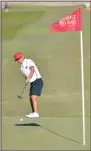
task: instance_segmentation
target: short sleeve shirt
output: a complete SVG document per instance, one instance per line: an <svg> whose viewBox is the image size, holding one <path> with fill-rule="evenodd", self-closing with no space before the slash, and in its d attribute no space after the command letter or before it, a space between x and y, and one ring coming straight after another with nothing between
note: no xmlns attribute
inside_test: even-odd
<svg viewBox="0 0 91 151"><path fill-rule="evenodd" d="M41 76L37 67L34 62L30 59L26 59L26 57L21 65L20 69L25 76L27 76L31 73L31 69L29 68L33 66L35 71L31 79L30 78L30 82L33 82L37 79L41 78Z"/></svg>

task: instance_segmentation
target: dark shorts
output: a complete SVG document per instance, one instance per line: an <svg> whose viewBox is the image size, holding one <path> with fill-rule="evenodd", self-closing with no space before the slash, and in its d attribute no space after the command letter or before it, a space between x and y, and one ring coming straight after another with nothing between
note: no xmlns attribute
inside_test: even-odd
<svg viewBox="0 0 91 151"><path fill-rule="evenodd" d="M43 81L40 77L40 79L38 79L33 82L31 82L29 94L29 96L33 95L40 96L41 94L42 89L43 85Z"/></svg>

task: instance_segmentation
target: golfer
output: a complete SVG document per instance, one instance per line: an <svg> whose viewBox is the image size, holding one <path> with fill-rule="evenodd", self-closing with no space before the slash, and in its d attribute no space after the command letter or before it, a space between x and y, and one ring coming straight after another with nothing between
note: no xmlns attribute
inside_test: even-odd
<svg viewBox="0 0 91 151"><path fill-rule="evenodd" d="M42 95L41 94L42 89L43 85L43 81L37 67L36 66L34 62L30 59L25 58L23 54L20 52L16 53L14 55L14 60L21 64L21 68L20 66L21 71L23 74L26 80L26 83L30 83L29 98L32 110L32 113L31 113L27 115L24 116L31 118L35 118L39 117L38 110L38 96Z"/></svg>

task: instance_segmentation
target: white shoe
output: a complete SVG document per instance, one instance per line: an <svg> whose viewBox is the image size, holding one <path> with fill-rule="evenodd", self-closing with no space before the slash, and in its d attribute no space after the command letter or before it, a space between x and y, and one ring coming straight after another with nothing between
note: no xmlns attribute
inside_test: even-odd
<svg viewBox="0 0 91 151"><path fill-rule="evenodd" d="M34 113L29 113L31 114L25 115L27 118L31 117L31 119L33 115L32 114Z"/></svg>
<svg viewBox="0 0 91 151"><path fill-rule="evenodd" d="M30 115L24 115L28 118L38 118L39 116L39 114L35 112L33 113L28 114Z"/></svg>
<svg viewBox="0 0 91 151"><path fill-rule="evenodd" d="M33 118L38 118L39 116L40 115L36 112L33 113Z"/></svg>

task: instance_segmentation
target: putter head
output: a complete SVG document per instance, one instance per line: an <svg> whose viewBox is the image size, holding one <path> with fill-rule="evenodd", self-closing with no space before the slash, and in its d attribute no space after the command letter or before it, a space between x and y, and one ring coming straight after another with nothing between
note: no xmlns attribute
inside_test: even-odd
<svg viewBox="0 0 91 151"><path fill-rule="evenodd" d="M22 99L22 97L20 96L17 97L20 99Z"/></svg>

